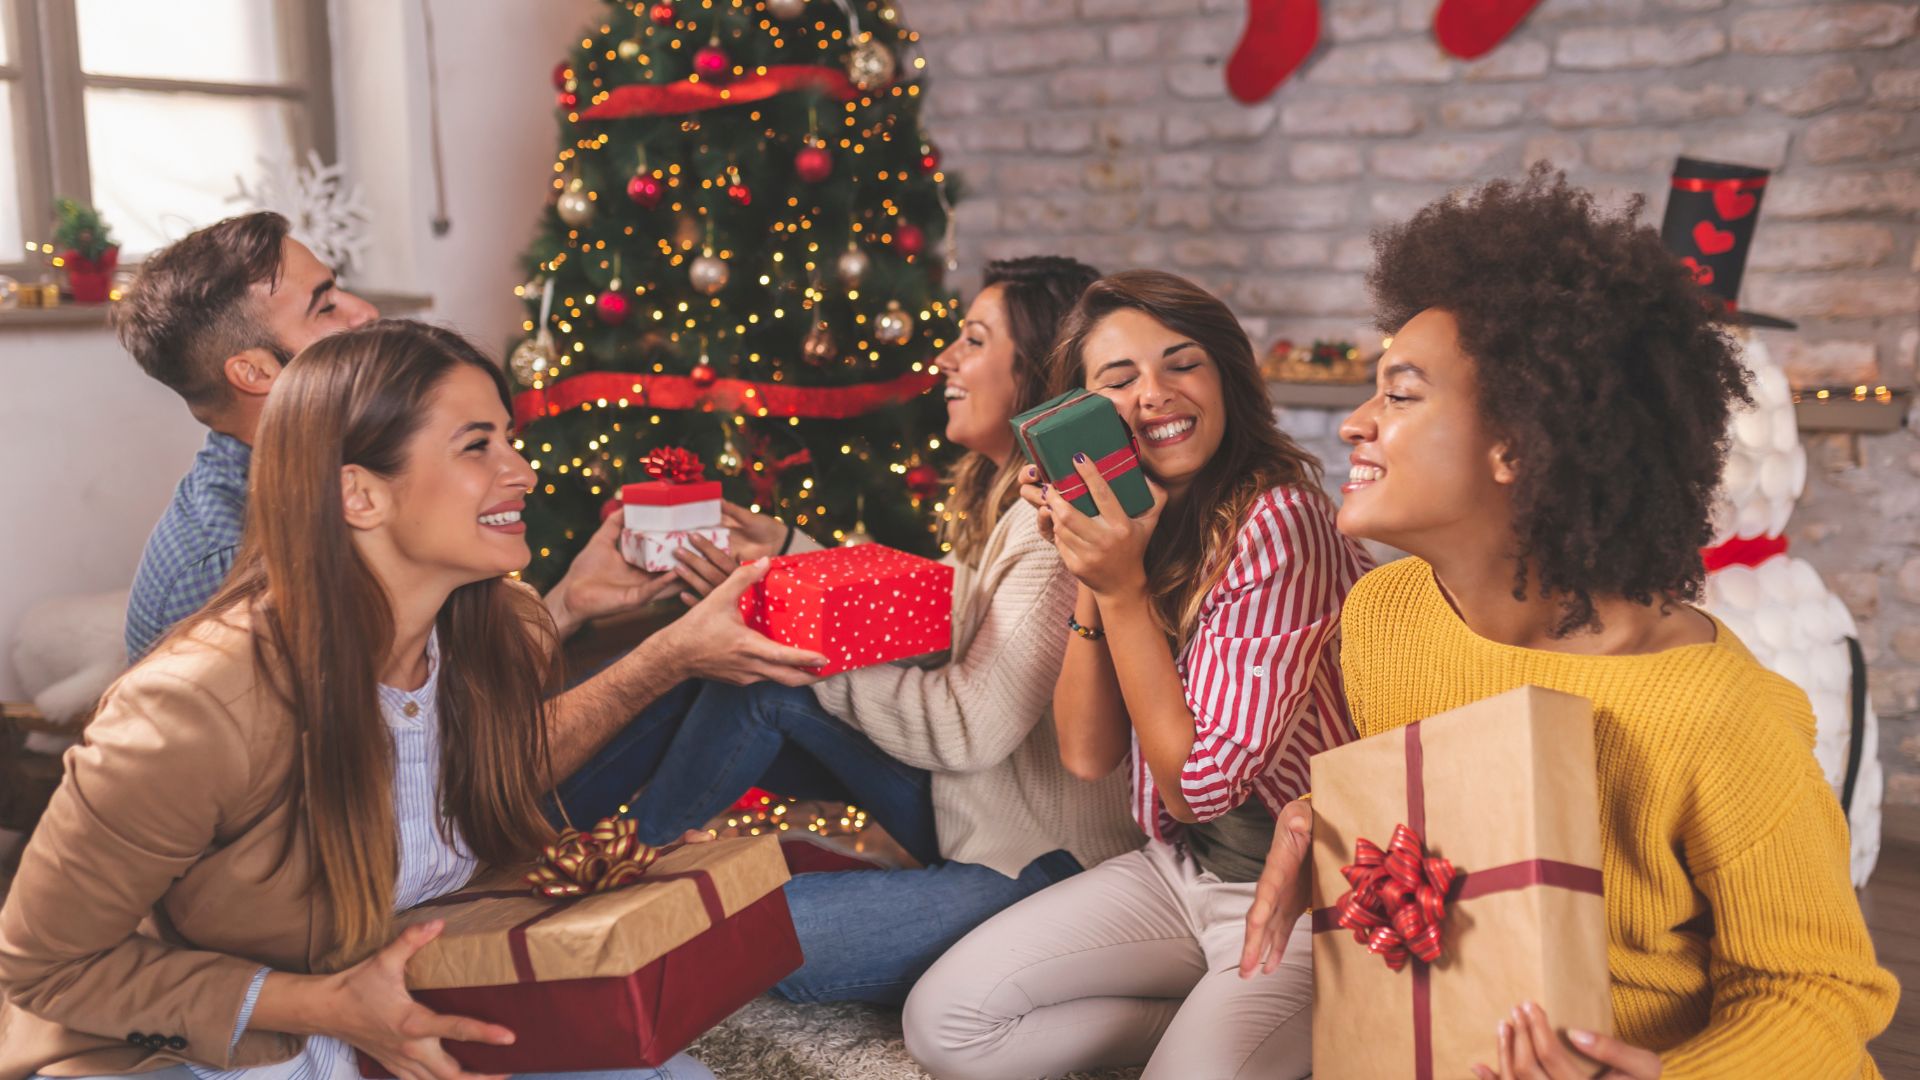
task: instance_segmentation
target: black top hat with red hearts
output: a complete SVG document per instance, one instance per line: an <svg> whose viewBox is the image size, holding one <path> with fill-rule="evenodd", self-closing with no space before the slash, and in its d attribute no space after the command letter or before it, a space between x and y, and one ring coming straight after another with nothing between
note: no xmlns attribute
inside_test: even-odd
<svg viewBox="0 0 1920 1080"><path fill-rule="evenodd" d="M1770 175L1769 170L1680 157L1676 163L1662 229L1662 242L1692 270L1697 281L1725 304L1729 321L1750 326L1795 329L1797 325L1782 318L1739 310L1736 301L1751 246L1759 209Z"/></svg>

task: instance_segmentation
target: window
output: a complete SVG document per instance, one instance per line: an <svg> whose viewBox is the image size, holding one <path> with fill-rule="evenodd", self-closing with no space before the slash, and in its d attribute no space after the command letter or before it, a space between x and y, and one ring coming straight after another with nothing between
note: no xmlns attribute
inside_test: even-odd
<svg viewBox="0 0 1920 1080"><path fill-rule="evenodd" d="M98 206L120 242L122 262L133 261L195 228L235 213L240 182L251 184L263 173L261 159L287 157L300 162L311 149L334 161L325 0L172 0L166 4L125 0L0 0L0 207L16 208L0 215L0 267L25 263L24 243L49 236L52 200L63 195Z"/></svg>

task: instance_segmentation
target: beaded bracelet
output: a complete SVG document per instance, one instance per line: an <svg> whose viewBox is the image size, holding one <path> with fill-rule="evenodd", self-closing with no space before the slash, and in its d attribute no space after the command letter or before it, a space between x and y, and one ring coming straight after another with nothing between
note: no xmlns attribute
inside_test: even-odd
<svg viewBox="0 0 1920 1080"><path fill-rule="evenodd" d="M1106 635L1102 629L1086 626L1078 622L1073 616L1069 615L1067 622L1068 627L1071 631L1085 640L1094 641L1102 640Z"/></svg>

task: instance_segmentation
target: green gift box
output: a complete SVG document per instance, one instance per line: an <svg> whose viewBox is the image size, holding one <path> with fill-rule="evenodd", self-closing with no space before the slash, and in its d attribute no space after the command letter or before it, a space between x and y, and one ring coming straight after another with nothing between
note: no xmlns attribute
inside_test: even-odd
<svg viewBox="0 0 1920 1080"><path fill-rule="evenodd" d="M1098 517L1099 511L1088 488L1074 467L1074 455L1080 452L1092 460L1130 518L1150 510L1154 502L1138 459L1133 435L1107 397L1077 388L1014 417L1011 422L1019 445L1039 469L1043 479L1084 514Z"/></svg>

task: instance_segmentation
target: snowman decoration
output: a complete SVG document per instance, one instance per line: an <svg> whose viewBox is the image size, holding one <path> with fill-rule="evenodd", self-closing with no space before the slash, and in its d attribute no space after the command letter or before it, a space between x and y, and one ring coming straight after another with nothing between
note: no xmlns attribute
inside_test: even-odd
<svg viewBox="0 0 1920 1080"><path fill-rule="evenodd" d="M1785 528L1806 480L1807 463L1786 374L1771 358L1759 328L1792 329L1794 325L1774 317L1739 311L1734 305L1768 172L1683 158L1677 163L1662 236L1708 290L1726 301L1750 380L1753 404L1734 414L1722 486L1714 511L1714 543L1702 553L1707 570L1705 607L1730 628L1762 664L1805 690L1816 718L1815 755L1847 814L1851 839L1850 865L1854 885L1863 885L1874 868L1880 844L1880 811L1884 779L1878 756L1878 721L1867 698L1864 665L1852 616L1809 563L1789 554Z"/></svg>

